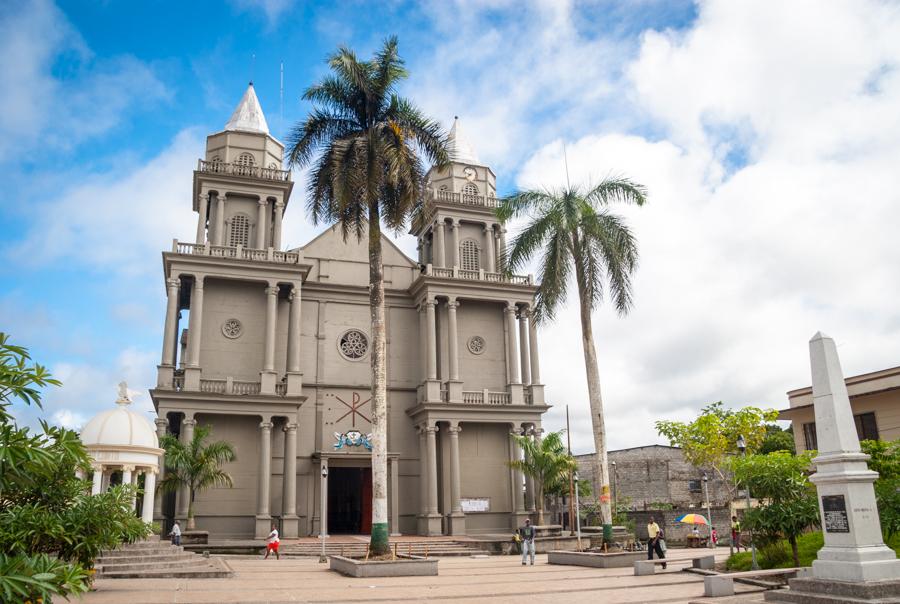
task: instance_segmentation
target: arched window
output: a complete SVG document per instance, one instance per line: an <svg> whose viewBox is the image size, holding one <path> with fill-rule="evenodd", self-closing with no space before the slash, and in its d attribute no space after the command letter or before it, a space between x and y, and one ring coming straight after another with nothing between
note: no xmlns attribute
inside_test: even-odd
<svg viewBox="0 0 900 604"><path fill-rule="evenodd" d="M250 224L249 217L245 214L235 214L231 219L229 241L229 246L238 246L236 245L248 246L250 233Z"/></svg>
<svg viewBox="0 0 900 604"><path fill-rule="evenodd" d="M220 172L222 168L222 158L218 155L214 155L210 160L210 171L215 172Z"/></svg>
<svg viewBox="0 0 900 604"><path fill-rule="evenodd" d="M244 152L240 154L235 163L235 173L239 175L249 175L252 173L252 169L254 165L254 159L251 153Z"/></svg>
<svg viewBox="0 0 900 604"><path fill-rule="evenodd" d="M472 183L467 183L463 188L462 193L463 203L476 203L476 198L479 193L478 189L476 185Z"/></svg>
<svg viewBox="0 0 900 604"><path fill-rule="evenodd" d="M472 239L466 239L460 243L460 255L461 267L463 270L476 271L480 270L480 251L477 242Z"/></svg>

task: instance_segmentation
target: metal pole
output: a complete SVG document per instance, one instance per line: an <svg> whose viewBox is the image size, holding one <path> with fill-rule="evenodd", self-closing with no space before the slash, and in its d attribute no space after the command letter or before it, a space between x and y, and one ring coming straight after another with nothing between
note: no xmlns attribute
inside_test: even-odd
<svg viewBox="0 0 900 604"><path fill-rule="evenodd" d="M569 475L569 496L568 500L569 510L569 518L570 536L575 534L575 525L574 521L575 511L575 501L574 474L574 470L570 470ZM570 423L569 418L569 407L567 403L566 408L567 431L568 447L568 453L570 457L572 456Z"/></svg>
<svg viewBox="0 0 900 604"><path fill-rule="evenodd" d="M617 465L615 461L612 461L611 464L613 468L613 509L612 516L613 522L617 514Z"/></svg>
<svg viewBox="0 0 900 604"><path fill-rule="evenodd" d="M321 493L320 502L320 530L319 537L321 541L321 551L319 559L320 563L327 563L326 550L326 535L324 529L327 516L327 485L328 467L323 462L321 469L321 474L320 489Z"/></svg>
<svg viewBox="0 0 900 604"><path fill-rule="evenodd" d="M577 476L574 478L575 488L574 492L575 496L575 517L577 540L577 546L578 552L582 550L581 534L580 521L580 506L578 490L577 485L578 481Z"/></svg>
<svg viewBox="0 0 900 604"><path fill-rule="evenodd" d="M751 529L749 532L752 561L751 570L758 570L759 568L757 560L757 555L755 545L753 539L753 534ZM743 436L739 436L737 445L742 454L743 457L746 458L746 445ZM751 507L751 497L749 489L749 485L745 484L745 490L747 506L746 509L749 514Z"/></svg>
<svg viewBox="0 0 900 604"><path fill-rule="evenodd" d="M708 477L706 473L704 473L703 478L704 491L706 503L708 526L709 537L708 538L708 548L714 548L712 537L712 520L710 504L708 492Z"/></svg>

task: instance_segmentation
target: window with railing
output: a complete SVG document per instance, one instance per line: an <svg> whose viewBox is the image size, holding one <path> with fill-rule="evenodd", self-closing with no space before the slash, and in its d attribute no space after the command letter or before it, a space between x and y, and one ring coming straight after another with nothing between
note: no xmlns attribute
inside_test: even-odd
<svg viewBox="0 0 900 604"><path fill-rule="evenodd" d="M249 153L245 152L240 154L235 163L235 170L237 174L243 174L248 175L252 173L252 169L255 163L253 156Z"/></svg>
<svg viewBox="0 0 900 604"><path fill-rule="evenodd" d="M468 183L463 187L462 194L464 203L475 203L477 197L479 193L478 187L472 183Z"/></svg>
<svg viewBox="0 0 900 604"><path fill-rule="evenodd" d="M250 233L250 224L249 217L244 214L236 214L231 218L229 238L229 246L235 246L239 245L248 246Z"/></svg>
<svg viewBox="0 0 900 604"><path fill-rule="evenodd" d="M472 239L466 239L460 243L460 254L461 268L464 270L476 271L480 269L480 251L477 242Z"/></svg>

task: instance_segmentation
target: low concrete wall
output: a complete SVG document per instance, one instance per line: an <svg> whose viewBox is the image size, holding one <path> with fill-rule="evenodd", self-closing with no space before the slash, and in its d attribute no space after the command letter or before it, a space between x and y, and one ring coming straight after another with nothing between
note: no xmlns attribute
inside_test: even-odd
<svg viewBox="0 0 900 604"><path fill-rule="evenodd" d="M548 555L548 563L553 564L583 566L602 568L623 568L632 567L634 562L646 558L646 553L642 552L593 553L589 552L565 551L551 551Z"/></svg>
<svg viewBox="0 0 900 604"><path fill-rule="evenodd" d="M478 538L473 539L481 550L494 555L520 555L520 551L514 541L509 538L498 539ZM536 537L535 542L535 549L536 553L547 553L554 550L563 550L570 549L574 550L577 546L577 537L561 536L557 537ZM587 542L587 537L582 537L583 542Z"/></svg>
<svg viewBox="0 0 900 604"><path fill-rule="evenodd" d="M378 577L421 576L438 576L438 560L433 558L408 557L385 561L370 561L356 560L340 556L329 556L330 569L347 576L359 578Z"/></svg>

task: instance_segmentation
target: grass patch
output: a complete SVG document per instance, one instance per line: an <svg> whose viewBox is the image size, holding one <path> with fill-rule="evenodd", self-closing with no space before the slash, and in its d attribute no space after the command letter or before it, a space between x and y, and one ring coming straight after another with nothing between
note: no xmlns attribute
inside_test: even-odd
<svg viewBox="0 0 900 604"><path fill-rule="evenodd" d="M757 552L759 565L762 569L779 568L792 568L794 564L789 543L784 540L777 543L758 548ZM810 566L824 543L824 539L820 530L802 535L798 540L798 546L800 566ZM730 556L726 562L726 569L736 571L751 570L752 557L750 552L741 552ZM896 534L887 544L900 556L900 534Z"/></svg>

